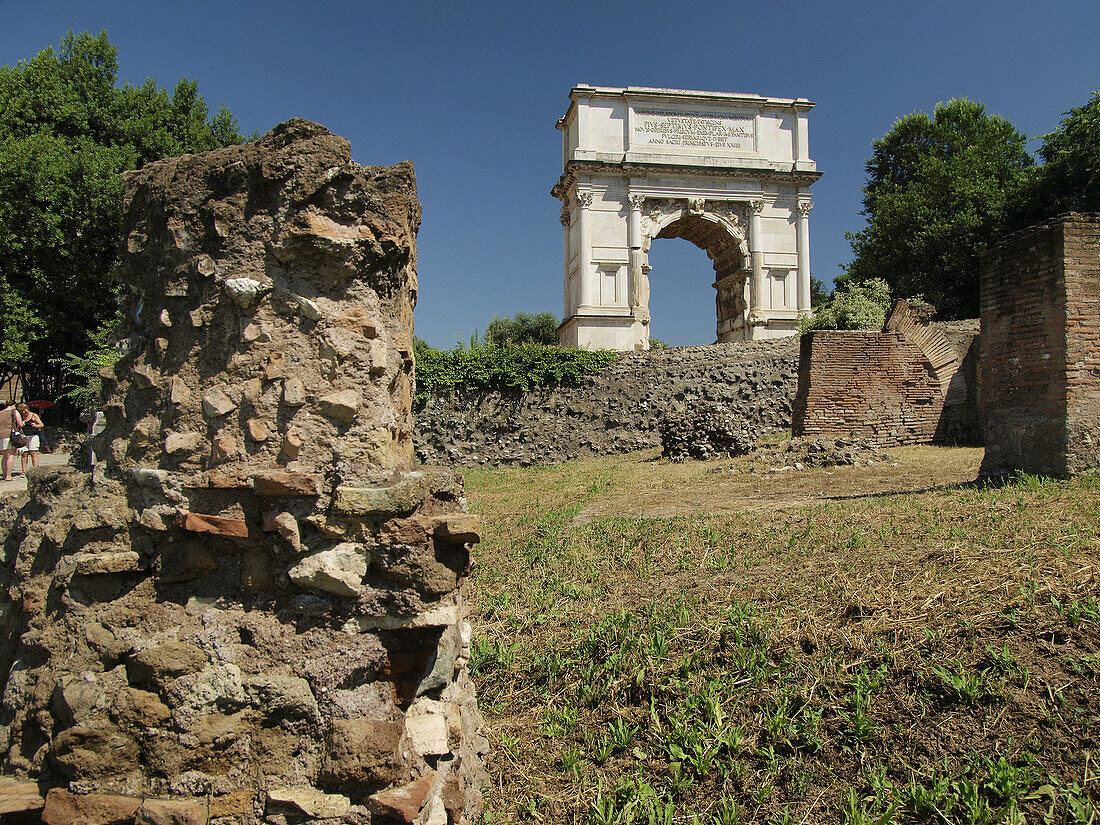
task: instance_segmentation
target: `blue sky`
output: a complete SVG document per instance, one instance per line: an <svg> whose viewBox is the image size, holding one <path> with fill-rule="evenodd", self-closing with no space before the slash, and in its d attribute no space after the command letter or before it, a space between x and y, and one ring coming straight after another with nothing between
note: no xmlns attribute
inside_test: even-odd
<svg viewBox="0 0 1100 825"><path fill-rule="evenodd" d="M810 150L824 176L812 189L811 258L813 275L829 283L851 255L843 233L861 228L860 190L872 141L884 134L898 117L960 95L981 101L1032 137L1053 130L1067 109L1084 104L1100 83L1100 2L1091 0L1032 2L739 2L560 2L550 3L195 1L0 0L0 64L13 64L60 40L68 30L107 31L119 54L120 78L139 85L148 75L170 89L181 75L195 80L212 109L223 103L237 116L243 131L263 131L294 115L309 118L350 139L354 159L370 165L414 161L424 216L419 238L420 301L416 313L417 334L439 347L463 341L497 315L562 309L560 205L548 192L560 173L560 134L555 128L574 84L684 88L809 98L818 104L810 116ZM714 336L713 273L705 254L682 239L655 242L651 254L653 334L673 344L710 343Z"/></svg>

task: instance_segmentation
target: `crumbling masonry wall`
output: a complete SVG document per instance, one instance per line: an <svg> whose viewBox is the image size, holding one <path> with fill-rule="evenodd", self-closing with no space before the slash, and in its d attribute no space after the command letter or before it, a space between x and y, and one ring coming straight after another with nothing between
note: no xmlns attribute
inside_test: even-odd
<svg viewBox="0 0 1100 825"><path fill-rule="evenodd" d="M288 823L314 821L440 825L473 822L480 812L480 721L466 664L470 641L462 597L478 523L466 511L461 480L444 469L414 466L412 439L412 313L416 297L415 236L421 218L412 166L364 167L352 162L348 142L307 121L293 119L252 144L152 163L127 181L121 362L104 378L107 426L96 449L107 460L93 472L45 468L29 475L31 499L4 548L0 681L0 812L22 812L48 823Z"/></svg>
<svg viewBox="0 0 1100 825"><path fill-rule="evenodd" d="M956 324L951 332L929 322L934 311L929 305L897 301L881 331L818 330L802 335L798 375L798 388L793 405L792 430L796 437L838 436L870 439L883 446L940 442L980 443L975 382L977 341L974 334Z"/></svg>
<svg viewBox="0 0 1100 825"><path fill-rule="evenodd" d="M981 406L987 444L982 474L997 475L1017 471L1061 477L1100 468L1100 214L1066 214L1052 221L1022 230L983 254L981 261L981 332L983 352L981 366Z"/></svg>

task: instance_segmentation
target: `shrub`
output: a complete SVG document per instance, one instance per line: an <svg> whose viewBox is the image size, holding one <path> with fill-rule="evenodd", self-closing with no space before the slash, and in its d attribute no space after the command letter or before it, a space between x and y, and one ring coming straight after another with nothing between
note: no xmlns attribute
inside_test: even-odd
<svg viewBox="0 0 1100 825"><path fill-rule="evenodd" d="M440 350L418 341L416 349L416 404L421 407L430 397L453 391L514 390L524 392L537 387L579 383L583 377L599 371L621 356L615 351L568 349L530 342L513 346L473 343L468 348L460 344L449 350Z"/></svg>
<svg viewBox="0 0 1100 825"><path fill-rule="evenodd" d="M890 288L884 279L872 279L861 283L846 281L839 284L831 299L811 316L806 316L799 320L799 332L803 333L815 329L879 329L883 326L890 303Z"/></svg>

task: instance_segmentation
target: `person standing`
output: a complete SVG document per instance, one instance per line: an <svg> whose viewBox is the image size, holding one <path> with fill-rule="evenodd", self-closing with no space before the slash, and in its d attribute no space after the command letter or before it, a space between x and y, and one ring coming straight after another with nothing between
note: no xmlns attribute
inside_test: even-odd
<svg viewBox="0 0 1100 825"><path fill-rule="evenodd" d="M2 481L12 481L12 471L16 449L11 443L12 429L20 430L22 426L22 420L15 406L13 401L9 401L5 407L0 411L0 470L2 470Z"/></svg>
<svg viewBox="0 0 1100 825"><path fill-rule="evenodd" d="M39 453L41 436L44 424L40 416L25 403L20 403L16 409L22 421L22 432L28 439L28 443L24 446L16 448L21 460L21 469L24 476L26 475L29 460L34 467L39 467Z"/></svg>

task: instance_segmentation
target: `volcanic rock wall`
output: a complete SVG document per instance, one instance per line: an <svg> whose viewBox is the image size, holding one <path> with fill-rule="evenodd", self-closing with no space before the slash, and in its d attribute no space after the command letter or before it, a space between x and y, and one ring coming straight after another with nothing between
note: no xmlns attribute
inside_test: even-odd
<svg viewBox="0 0 1100 825"><path fill-rule="evenodd" d="M416 296L415 235L421 218L412 166L364 167L351 161L348 143L313 123L294 119L252 144L154 163L129 178L127 194L123 359L105 378L107 427L96 451L107 459L94 473L48 468L30 474L31 500L3 550L2 612L0 754L0 813L38 810L46 823L286 823L316 821L444 825L474 821L480 808L479 715L468 673L469 629L463 618L463 585L478 527L465 508L461 479L440 468L414 467L411 432L412 314Z"/></svg>
<svg viewBox="0 0 1100 825"><path fill-rule="evenodd" d="M577 386L518 392L455 393L430 400L416 415L416 453L421 460L471 465L494 464L547 464L587 455L622 453L662 445L658 425L663 416L699 401L712 402L756 428L789 428L792 402L797 384L798 339L789 338L763 342L674 348L626 355Z"/></svg>
<svg viewBox="0 0 1100 825"><path fill-rule="evenodd" d="M981 260L982 410L987 442L982 474L994 475L1017 471L1062 477L1100 468L1100 214L1071 214L1021 231L984 253Z"/></svg>

